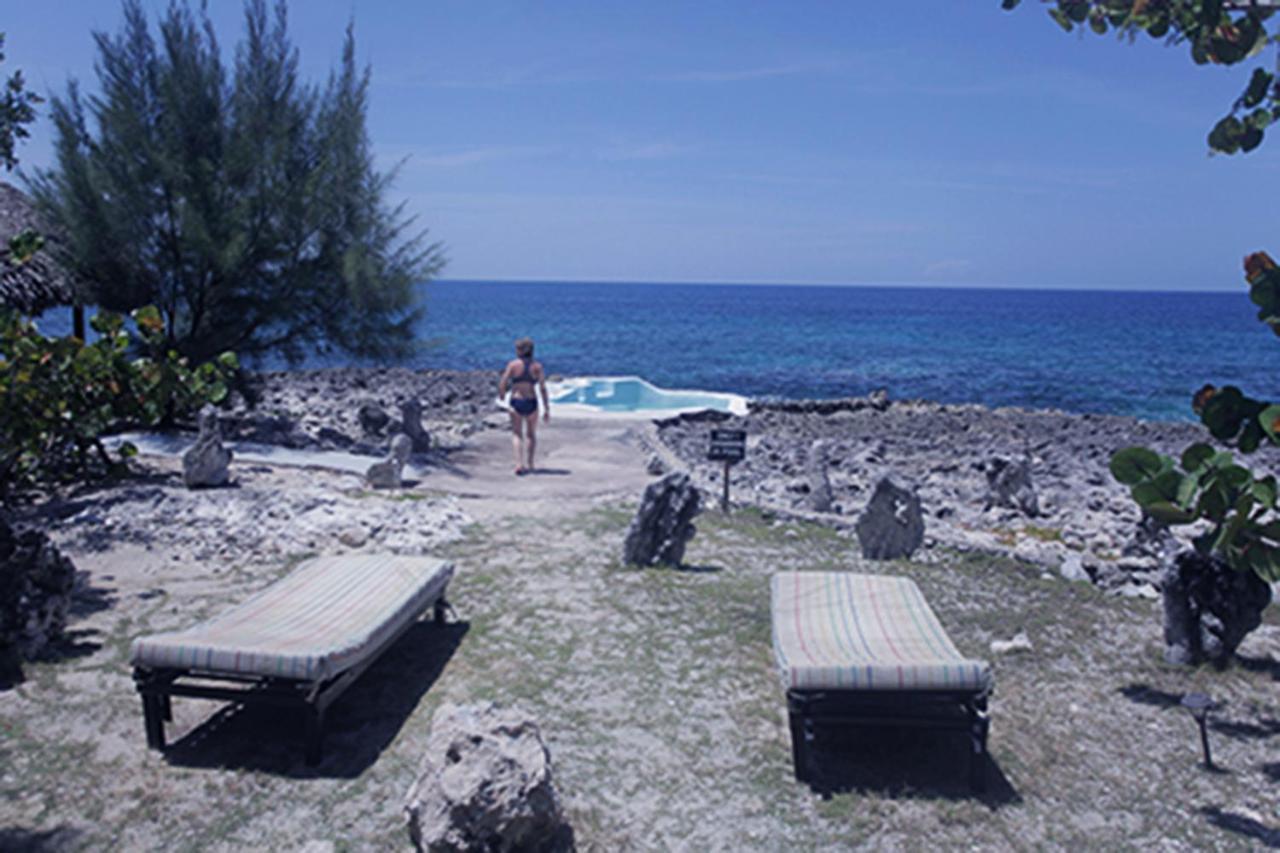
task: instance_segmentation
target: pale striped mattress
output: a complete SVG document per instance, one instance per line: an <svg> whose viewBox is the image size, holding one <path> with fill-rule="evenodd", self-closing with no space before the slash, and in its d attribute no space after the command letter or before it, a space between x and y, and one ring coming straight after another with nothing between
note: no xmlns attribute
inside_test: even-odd
<svg viewBox="0 0 1280 853"><path fill-rule="evenodd" d="M987 662L964 658L953 645L914 582L907 578L837 572L776 573L772 578L772 620L775 655L786 687L797 689L989 691L992 676Z"/></svg>
<svg viewBox="0 0 1280 853"><path fill-rule="evenodd" d="M269 676L312 681L329 679L361 661L443 595L454 571L453 565L435 558L384 554L350 554L314 558L300 565L286 577L232 609L187 630L140 637L132 643L131 663L136 666L190 670L201 672Z"/></svg>

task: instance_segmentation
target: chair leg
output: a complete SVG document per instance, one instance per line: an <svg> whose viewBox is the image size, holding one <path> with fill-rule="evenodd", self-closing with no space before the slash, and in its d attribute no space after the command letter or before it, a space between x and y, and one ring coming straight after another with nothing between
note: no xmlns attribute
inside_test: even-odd
<svg viewBox="0 0 1280 853"><path fill-rule="evenodd" d="M810 776L808 757L809 750L806 735L806 727L803 715L796 711L789 711L789 722L795 778L799 782L804 783L808 781Z"/></svg>
<svg viewBox="0 0 1280 853"><path fill-rule="evenodd" d="M324 710L314 705L308 705L305 710L306 724L305 728L306 746L306 754L305 758L307 766L314 766L320 763L322 755L322 745L324 718Z"/></svg>
<svg viewBox="0 0 1280 853"><path fill-rule="evenodd" d="M165 749L164 714L162 697L144 693L142 697L145 727L148 747L159 750Z"/></svg>
<svg viewBox="0 0 1280 853"><path fill-rule="evenodd" d="M971 742L970 757L970 784L973 791L979 793L986 792L987 743L990 721L986 711L985 699L972 700L969 706L970 723L969 734Z"/></svg>

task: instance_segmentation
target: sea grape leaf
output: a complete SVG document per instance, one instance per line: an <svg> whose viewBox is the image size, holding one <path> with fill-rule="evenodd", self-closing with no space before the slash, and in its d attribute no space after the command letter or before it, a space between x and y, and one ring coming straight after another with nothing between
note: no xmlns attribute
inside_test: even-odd
<svg viewBox="0 0 1280 853"><path fill-rule="evenodd" d="M1135 446L1122 449L1112 456L1109 467L1114 478L1120 483L1131 486L1155 477L1165 469L1164 458L1156 452L1144 447Z"/></svg>

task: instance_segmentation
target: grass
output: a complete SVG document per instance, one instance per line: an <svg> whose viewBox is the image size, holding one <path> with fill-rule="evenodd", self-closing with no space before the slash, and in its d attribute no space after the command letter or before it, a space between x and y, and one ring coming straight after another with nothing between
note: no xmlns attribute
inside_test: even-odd
<svg viewBox="0 0 1280 853"><path fill-rule="evenodd" d="M297 848L310 839L330 840L340 849L383 849L405 843L398 808L415 772L432 715L442 702L495 701L525 707L539 720L553 757L559 787L581 849L817 849L857 846L951 849L1234 849L1275 840L1280 804L1271 767L1280 711L1275 689L1280 628L1274 616L1247 652L1254 663L1225 671L1172 668L1162 662L1156 604L1108 597L1088 586L1044 579L1034 566L974 553L949 553L927 563L864 564L848 536L814 524L777 520L753 510L703 513L685 558L694 571L622 567L619 558L631 508L610 504L561 520L512 520L475 526L441 551L459 567L450 596L468 629L436 680L422 683L424 647L398 647L339 703L349 728L331 735L332 758L316 774L303 769L286 720L279 743L259 744L253 727L209 732L194 765L167 762L143 749L140 717L123 662L130 634L175 620L178 594L142 599L122 589L114 605L90 618L103 644L90 656L36 664L28 683L0 696L0 825L43 831L74 825L85 850L117 845L159 849ZM894 737L828 739L823 754L849 785L826 801L793 782L784 700L771 657L768 578L776 570L853 569L903 574L916 580L961 651L988 658L990 642L1026 631L1033 651L994 659L992 793L975 799L965 787L962 742ZM1198 770L1195 731L1176 699L1195 688L1225 702L1213 732L1215 756L1231 773L1213 776ZM289 561L259 574L228 572L193 604L208 611L288 570ZM208 719L214 705L175 702L177 740Z"/></svg>

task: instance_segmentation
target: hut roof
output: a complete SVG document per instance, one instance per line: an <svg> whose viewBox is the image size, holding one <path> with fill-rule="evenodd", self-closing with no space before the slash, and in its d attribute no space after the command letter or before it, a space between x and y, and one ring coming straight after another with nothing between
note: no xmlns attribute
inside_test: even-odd
<svg viewBox="0 0 1280 853"><path fill-rule="evenodd" d="M0 181L0 307L12 307L25 314L38 314L51 307L72 304L76 281L76 276L56 260L57 240L37 212L31 199L11 184ZM30 228L46 238L46 245L25 261L18 262L11 255L9 240Z"/></svg>

